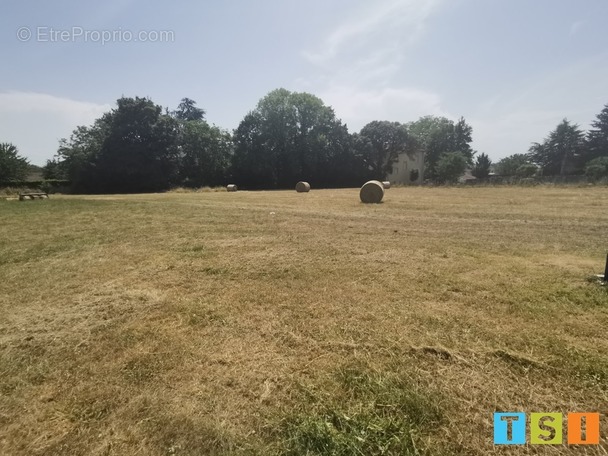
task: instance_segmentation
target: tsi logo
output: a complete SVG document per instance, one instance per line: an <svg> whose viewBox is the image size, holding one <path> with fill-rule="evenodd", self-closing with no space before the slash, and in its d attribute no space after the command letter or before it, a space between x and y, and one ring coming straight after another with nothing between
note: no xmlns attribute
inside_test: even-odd
<svg viewBox="0 0 608 456"><path fill-rule="evenodd" d="M567 444L572 445L600 445L600 413L567 413ZM530 413L529 423L530 427L530 444L535 445L561 445L563 441L563 417L561 413ZM494 413L494 445L526 445L526 413L520 412L507 412L505 413Z"/></svg>

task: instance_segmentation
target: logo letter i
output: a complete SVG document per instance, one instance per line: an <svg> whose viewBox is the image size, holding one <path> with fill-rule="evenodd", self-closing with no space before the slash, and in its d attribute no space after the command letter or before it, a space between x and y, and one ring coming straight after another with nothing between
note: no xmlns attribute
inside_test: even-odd
<svg viewBox="0 0 608 456"><path fill-rule="evenodd" d="M568 445L599 445L600 441L600 413L569 413L567 426L568 432Z"/></svg>

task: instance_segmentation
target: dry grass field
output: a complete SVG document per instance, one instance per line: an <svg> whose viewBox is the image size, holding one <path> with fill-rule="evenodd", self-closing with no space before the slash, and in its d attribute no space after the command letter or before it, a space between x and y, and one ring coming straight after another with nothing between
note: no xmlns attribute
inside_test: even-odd
<svg viewBox="0 0 608 456"><path fill-rule="evenodd" d="M608 454L608 290L589 278L603 270L608 239L608 188L547 187L503 188L394 188L387 191L383 205L361 205L357 189L228 193L216 192L102 196L55 196L43 201L0 201L0 455L201 455L205 454L365 455ZM492 413L496 411L601 412L602 444L594 447L543 446L493 447Z"/></svg>

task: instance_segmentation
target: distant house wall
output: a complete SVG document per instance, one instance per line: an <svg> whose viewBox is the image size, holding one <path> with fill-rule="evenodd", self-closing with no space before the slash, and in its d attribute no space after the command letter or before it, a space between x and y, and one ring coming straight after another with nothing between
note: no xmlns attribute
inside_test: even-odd
<svg viewBox="0 0 608 456"><path fill-rule="evenodd" d="M392 172L387 176L387 180L394 184L419 184L423 182L424 176L423 177L424 171L424 156L422 152L415 154L412 159L405 153L401 153L397 162L394 163ZM418 178L414 182L410 178L410 174L413 169L418 169Z"/></svg>

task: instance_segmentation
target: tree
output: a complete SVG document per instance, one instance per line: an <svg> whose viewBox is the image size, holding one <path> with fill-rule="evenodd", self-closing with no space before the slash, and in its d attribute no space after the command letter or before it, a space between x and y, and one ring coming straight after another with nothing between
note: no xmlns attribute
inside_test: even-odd
<svg viewBox="0 0 608 456"><path fill-rule="evenodd" d="M608 104L606 104L601 112L597 115L597 119L591 124L593 128L587 133L586 149L583 158L583 162L586 163L594 159L601 157L608 157Z"/></svg>
<svg viewBox="0 0 608 456"><path fill-rule="evenodd" d="M424 159L425 167L423 174L425 178L434 179L438 177L437 172L437 164L443 153L458 151L465 157L467 164L471 165L474 153L470 145L472 141L472 129L466 122L464 118L460 118L456 124L452 121L444 117L426 116L408 124L408 130L412 143L412 147L417 147L419 151L424 152Z"/></svg>
<svg viewBox="0 0 608 456"><path fill-rule="evenodd" d="M534 176L537 172L539 168L535 165L531 163L526 163L521 165L517 168L517 169L515 173L517 176L527 178Z"/></svg>
<svg viewBox="0 0 608 456"><path fill-rule="evenodd" d="M330 107L325 106L321 99L307 93L293 93L283 89L278 89L271 92L259 101L255 109L246 115L234 133L234 143L233 172L234 180L244 187L257 188L292 188L298 180L306 180L314 186L337 186L353 184L356 174L362 167L362 162L352 152L352 139L347 130Z"/></svg>
<svg viewBox="0 0 608 456"><path fill-rule="evenodd" d="M496 166L496 170L497 174L507 176L512 176L517 174L517 170L523 165L530 164L530 159L528 155L524 154L514 154L500 160Z"/></svg>
<svg viewBox="0 0 608 456"><path fill-rule="evenodd" d="M195 107L196 101L184 97L173 115L177 121L179 130L178 142L179 181L183 185L192 187L225 185L227 179L232 157L232 139L229 133L215 126L209 125L204 118L205 110Z"/></svg>
<svg viewBox="0 0 608 456"><path fill-rule="evenodd" d="M373 176L383 181L388 173L392 172L392 166L398 159L399 153L405 152L411 155L414 151L409 146L407 126L397 122L381 121L372 121L363 127L358 136L359 148L364 161Z"/></svg>
<svg viewBox="0 0 608 456"><path fill-rule="evenodd" d="M177 110L173 113L176 119L183 121L204 121L205 111L206 110L196 107L196 103L194 100L187 98L183 98L178 106Z"/></svg>
<svg viewBox="0 0 608 456"><path fill-rule="evenodd" d="M5 182L24 180L27 176L29 164L27 159L19 155L17 147L10 143L0 143L0 182L7 183Z"/></svg>
<svg viewBox="0 0 608 456"><path fill-rule="evenodd" d="M63 180L67 178L63 162L59 161L58 157L54 157L53 159L47 160L45 165L42 170L42 177L47 180L54 179L59 179Z"/></svg>
<svg viewBox="0 0 608 456"><path fill-rule="evenodd" d="M168 189L175 181L177 174L177 138L178 130L176 120L162 113L162 107L154 104L149 98L135 98L121 98L117 102L118 107L108 114L108 131L95 162L96 168L96 183L99 190L119 193L150 192Z"/></svg>
<svg viewBox="0 0 608 456"><path fill-rule="evenodd" d="M103 143L108 135L109 123L109 114L105 114L95 121L92 126L77 126L68 139L62 138L59 142L59 147L56 157L46 167L49 173L56 173L71 181L72 190L78 192L87 192L92 191L96 177L95 163L100 153Z"/></svg>
<svg viewBox="0 0 608 456"><path fill-rule="evenodd" d="M602 156L594 159L588 162L585 168L585 174L589 177L593 179L598 179L608 176L608 156Z"/></svg>
<svg viewBox="0 0 608 456"><path fill-rule="evenodd" d="M467 165L467 157L459 152L446 152L441 155L437 163L436 170L436 178L439 182L446 183L456 183L459 177L465 172Z"/></svg>
<svg viewBox="0 0 608 456"><path fill-rule="evenodd" d="M460 152L465 158L468 165L472 165L473 156L475 153L469 144L472 142L472 127L466 123L465 119L462 116L454 126L454 135L453 139L452 150Z"/></svg>
<svg viewBox="0 0 608 456"><path fill-rule="evenodd" d="M577 171L577 164L584 149L584 135L577 124L572 124L565 118L549 135L542 143L533 143L529 150L530 156L533 162L540 166L544 175L564 175L573 173Z"/></svg>
<svg viewBox="0 0 608 456"><path fill-rule="evenodd" d="M179 166L180 183L188 186L199 187L204 185L211 186L225 185L232 154L232 140L230 134L215 126L211 126L203 120L197 121L187 121L182 124L179 142L180 153Z"/></svg>
<svg viewBox="0 0 608 456"><path fill-rule="evenodd" d="M168 189L177 179L177 143L178 133L177 122L174 118L162 113L162 108L146 98L123 98L117 100L117 108L105 114L90 127L76 127L69 140L61 139L58 155L61 164L76 191L89 192L129 193L158 191Z"/></svg>
<svg viewBox="0 0 608 456"><path fill-rule="evenodd" d="M477 178L484 178L488 177L492 163L487 154L483 153L476 157L475 165L472 170L472 175Z"/></svg>

